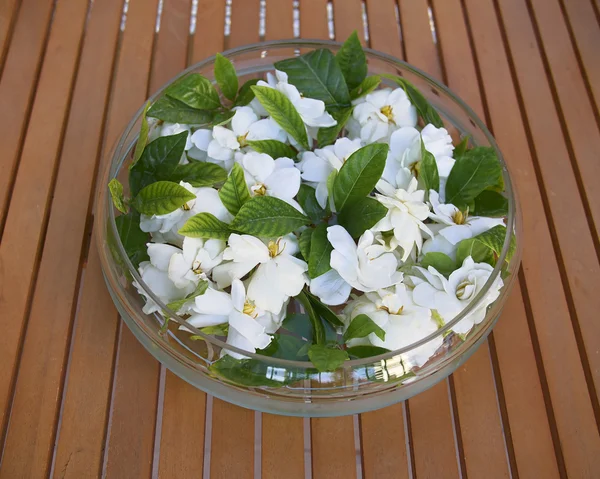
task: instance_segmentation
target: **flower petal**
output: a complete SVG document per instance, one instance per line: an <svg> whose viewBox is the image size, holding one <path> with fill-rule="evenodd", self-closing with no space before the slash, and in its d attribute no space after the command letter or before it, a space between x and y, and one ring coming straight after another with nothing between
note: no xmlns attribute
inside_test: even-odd
<svg viewBox="0 0 600 479"><path fill-rule="evenodd" d="M324 304L331 305L339 305L345 303L348 299L352 288L339 274L335 269L332 269L327 272L311 280L310 285L310 292L318 297Z"/></svg>
<svg viewBox="0 0 600 479"><path fill-rule="evenodd" d="M232 297L227 293L213 289L212 287L209 287L205 293L195 298L195 304L193 308L194 311L201 314L224 315L229 315L233 309Z"/></svg>

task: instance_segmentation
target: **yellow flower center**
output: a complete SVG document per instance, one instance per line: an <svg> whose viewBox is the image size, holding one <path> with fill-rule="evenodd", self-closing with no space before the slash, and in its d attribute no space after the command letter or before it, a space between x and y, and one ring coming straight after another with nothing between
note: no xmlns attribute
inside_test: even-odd
<svg viewBox="0 0 600 479"><path fill-rule="evenodd" d="M246 300L243 307L243 314L245 314L252 317L252 318L256 318L258 314L255 310L256 310L256 306L255 305L252 301L248 300Z"/></svg>
<svg viewBox="0 0 600 479"><path fill-rule="evenodd" d="M462 211L458 210L452 215L452 219L456 225L462 225L466 223L467 216L468 214L468 208L467 211L463 213Z"/></svg>
<svg viewBox="0 0 600 479"><path fill-rule="evenodd" d="M274 258L275 257L281 252L279 249L281 238L280 238L276 241L269 241L268 245L267 245L269 252L270 257Z"/></svg>
<svg viewBox="0 0 600 479"><path fill-rule="evenodd" d="M462 299L465 294L467 286L472 286L472 284L467 278L460 283L459 284L456 290L456 294L457 298Z"/></svg>
<svg viewBox="0 0 600 479"><path fill-rule="evenodd" d="M261 183L257 183L253 188L253 190L256 196L262 196L266 195L267 189L265 185Z"/></svg>
<svg viewBox="0 0 600 479"><path fill-rule="evenodd" d="M183 210L185 211L189 211L191 209L189 205L186 202L182 207Z"/></svg>
<svg viewBox="0 0 600 479"><path fill-rule="evenodd" d="M403 312L404 306L402 306L396 311L395 312L391 311L390 310L387 306L383 305L382 306L378 306L378 308L377 309L385 311L389 314L395 315L399 315Z"/></svg>
<svg viewBox="0 0 600 479"><path fill-rule="evenodd" d="M393 111L391 106L390 105L386 105L380 109L380 112L387 118L390 123L395 124L393 116Z"/></svg>
<svg viewBox="0 0 600 479"><path fill-rule="evenodd" d="M420 161L418 161L410 165L410 170L413 175L415 178L419 178L421 163L420 165Z"/></svg>
<svg viewBox="0 0 600 479"><path fill-rule="evenodd" d="M203 273L203 272L200 266L200 262L199 261L195 261L192 266L192 270L195 274L199 275Z"/></svg>
<svg viewBox="0 0 600 479"><path fill-rule="evenodd" d="M237 137L237 140L241 148L248 146L248 142L246 138L248 134L247 132L245 135L241 135Z"/></svg>

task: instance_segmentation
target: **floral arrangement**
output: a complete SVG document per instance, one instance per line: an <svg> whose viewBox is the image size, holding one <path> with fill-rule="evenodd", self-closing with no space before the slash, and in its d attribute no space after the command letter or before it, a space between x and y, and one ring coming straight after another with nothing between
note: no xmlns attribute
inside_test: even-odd
<svg viewBox="0 0 600 479"><path fill-rule="evenodd" d="M217 54L214 69L215 82L191 72L168 87L160 98L144 110L142 126L129 169L127 198L122 184L114 178L108 185L116 208L123 213L115 219L122 244L144 283L169 311L176 313L193 329L225 338L227 344L247 352L311 362L318 371L333 371L347 359L369 357L411 345L437 331L464 310L485 286L499 257L506 235L505 218L508 212L501 165L492 148L470 146L468 136L455 146L438 113L408 80L392 75L368 76L366 57L354 33L335 55L325 48L275 63L275 72L240 85L235 69L229 59ZM497 299L504 280L498 276L477 308L446 332L461 338L485 317L487 306ZM224 348L212 371L230 378L251 359L241 353ZM408 370L424 366L445 341L442 334L413 350L405 360ZM134 282L145 301L144 313L163 317L167 328L170 314ZM181 324L193 339L204 339ZM291 307L296 298L304 311Z"/></svg>

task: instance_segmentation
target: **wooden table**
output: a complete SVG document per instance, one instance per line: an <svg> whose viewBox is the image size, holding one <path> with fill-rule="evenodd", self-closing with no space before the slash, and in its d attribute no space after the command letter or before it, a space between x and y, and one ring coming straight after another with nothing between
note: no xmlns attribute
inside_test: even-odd
<svg viewBox="0 0 600 479"><path fill-rule="evenodd" d="M599 265L600 187L600 115L600 0L300 0L245 0L198 0L130 0L124 9L123 0L0 0L0 317L0 440L3 450L0 478L145 478L431 478L600 478L600 348L600 270ZM517 285L492 336L454 376L405 403L360 416L312 420L255 413L206 396L164 369L140 346L120 320L104 287L92 232L96 176L107 151L146 96L187 65L227 48L257 41L294 37L345 39L355 28L368 46L408 60L450 86L486 121L499 141L520 192L525 227L523 264ZM192 12L198 13L190 31Z"/></svg>

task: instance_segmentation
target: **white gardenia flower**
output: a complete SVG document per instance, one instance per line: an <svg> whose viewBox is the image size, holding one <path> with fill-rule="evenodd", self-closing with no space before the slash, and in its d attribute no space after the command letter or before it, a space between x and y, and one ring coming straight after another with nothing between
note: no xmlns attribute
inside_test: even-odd
<svg viewBox="0 0 600 479"><path fill-rule="evenodd" d="M240 235L232 233L227 241L229 245L224 252L224 260L231 260L214 268L212 275L219 287L224 288L230 285L233 280L241 278L247 274L257 265L259 266L249 279L248 290L248 295L260 309L277 314L281 311L284 303L291 297L298 295L307 281L305 273L309 267L305 262L293 256L299 251L297 240L293 234L287 235L276 240L269 240L266 244L258 238L248 235Z"/></svg>
<svg viewBox="0 0 600 479"><path fill-rule="evenodd" d="M367 230L360 238L357 246L349 233L341 226L335 225L327 228L327 237L333 248L330 260L331 267L337 271L343 280L358 290L365 292L372 291L390 286L402 281L402 273L397 271L398 261L392 253L387 252L385 247L375 241L373 231Z"/></svg>
<svg viewBox="0 0 600 479"><path fill-rule="evenodd" d="M162 234L167 233L177 234L177 232L185 223L191 217L199 213L205 212L210 213L223 222L229 223L233 218L224 206L220 199L216 189L209 187L204 187L196 188L186 182L181 181L179 184L195 195L197 197L191 200L176 210L165 215L157 215L149 216L142 214L140 222L140 229L145 232L153 233L157 232Z"/></svg>
<svg viewBox="0 0 600 479"><path fill-rule="evenodd" d="M430 309L414 304L412 291L408 290L404 284L398 284L393 287L368 293L348 305L345 312L349 314L351 320L360 314L366 314L379 326L385 331L385 340L380 339L375 333L371 333L368 337L369 342L373 345L391 350L396 350L410 345L437 331L438 326L432 318ZM443 339L440 335L421 346L412 350L404 355L403 360L414 364L419 367L426 363L442 344Z"/></svg>
<svg viewBox="0 0 600 479"><path fill-rule="evenodd" d="M236 159L244 168L246 182L253 196L272 196L285 201L300 210L301 209L297 202L293 199L297 194L299 190L301 182L301 176L300 171L296 168L293 159L283 157L276 160L266 154L252 151L242 155L238 155Z"/></svg>
<svg viewBox="0 0 600 479"><path fill-rule="evenodd" d="M376 194L377 200L389 209L387 214L373 227L373 231L388 231L392 230L399 246L403 249L402 262L409 257L414 246L420 251L423 242L422 233L433 236L430 230L423 222L429 215L429 207L424 200L425 191L417 189L417 180L412 177L406 188L395 189L390 185L381 181L377 184L377 188L382 194Z"/></svg>
<svg viewBox="0 0 600 479"><path fill-rule="evenodd" d="M178 134L184 131L188 131L188 135L186 140L185 151L190 150L194 145L191 139L191 127L188 125L176 123L170 123L166 122L162 124L159 136L163 137L166 136L170 136Z"/></svg>
<svg viewBox="0 0 600 479"><path fill-rule="evenodd" d="M454 259L457 245L460 241L474 237L498 225L504 225L503 218L496 218L468 216L468 212L462 212L454 204L446 204L440 203L439 195L435 190L430 190L429 197L433 210L429 217L442 225L435 228L438 232L433 238L426 240L423 246L423 253L432 252L442 252Z"/></svg>
<svg viewBox="0 0 600 479"><path fill-rule="evenodd" d="M315 278L310 281L310 292L321 300L325 304L334 306L344 304L347 300L353 287L345 281L336 270L332 268L325 273Z"/></svg>
<svg viewBox="0 0 600 479"><path fill-rule="evenodd" d="M288 82L288 77L286 73L281 71L276 70L276 74L275 78L271 73L267 73L267 82L261 80L256 84L259 86L265 86L277 89L289 99L297 110L303 121L309 127L330 127L336 125L336 121L330 114L326 112L324 102L320 100L304 97L301 95L296 87ZM251 106L260 114L266 117L267 113L257 99L254 99Z"/></svg>
<svg viewBox="0 0 600 479"><path fill-rule="evenodd" d="M253 109L247 106L243 106L236 109L231 121L231 129L221 126L215 126L212 131L212 137L208 137L206 132L211 130L198 130L192 135L191 140L196 148L206 152L209 157L222 162L228 162L232 160L236 151L248 146L248 141L267 140L277 140L283 142L287 139L287 135L272 118L260 119Z"/></svg>
<svg viewBox="0 0 600 479"><path fill-rule="evenodd" d="M195 285L191 283L182 288L178 288L170 278L168 272L169 266L172 256L180 252L180 248L165 244L160 244L148 243L147 245L150 261L141 262L138 269L141 278L144 282L154 294L163 304L167 304L173 301L182 299L194 291ZM140 294L145 297L146 303L143 309L144 313L149 314L162 311L162 308L152 300L136 281L132 281Z"/></svg>
<svg viewBox="0 0 600 479"><path fill-rule="evenodd" d="M362 146L360 139L351 140L347 138L340 138L333 145L329 145L321 149L315 149L314 152L308 151L302 153L302 159L296 166L300 169L302 178L305 181L314 184L316 192L316 198L319 204L322 208L326 207L328 194L327 185L327 180L332 171L336 170L339 171L347 159Z"/></svg>
<svg viewBox="0 0 600 479"><path fill-rule="evenodd" d="M250 352L265 348L270 344L272 337L269 333L273 333L273 323L277 328L283 320L281 312L276 315L257 308L253 301L246 296L246 291L242 282L236 278L231 285L231 294L209 287L204 294L196 297L193 309L194 313L186 321L193 326L199 328L227 323L229 324L228 344ZM227 353L239 359L244 357L236 353L228 350ZM265 325L269 325L270 331L266 330Z"/></svg>
<svg viewBox="0 0 600 479"><path fill-rule="evenodd" d="M417 267L425 279L410 277L415 285L413 297L415 303L424 307L436 310L445 324L449 322L468 306L481 291L493 272L493 267L486 263L477 263L469 256L464 261L461 267L450 274L448 280L431 266L427 269ZM485 317L487 307L498 298L503 284L502 280L499 275L494 281L491 287L475 310L453 327L454 331L460 334L467 334L475 324L479 324Z"/></svg>
<svg viewBox="0 0 600 479"><path fill-rule="evenodd" d="M412 105L405 92L401 87L393 90L390 88L385 88L373 92L360 99L353 112L353 118L357 121L361 128L360 135L361 140L366 144L372 143L381 140L386 140L389 136L396 128L409 126L412 127L416 126L418 118L416 108Z"/></svg>
<svg viewBox="0 0 600 479"><path fill-rule="evenodd" d="M225 241L217 239L206 239L185 237L183 241L182 249L171 257L169 264L168 271L169 277L178 288L183 288L188 287L190 283L195 287L201 279L205 280L215 266L219 265L223 260L223 252L226 246Z"/></svg>

